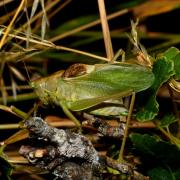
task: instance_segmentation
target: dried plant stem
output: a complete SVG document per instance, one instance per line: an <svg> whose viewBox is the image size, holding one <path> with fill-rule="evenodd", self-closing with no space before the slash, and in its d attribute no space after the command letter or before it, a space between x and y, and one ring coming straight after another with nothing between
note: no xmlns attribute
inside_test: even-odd
<svg viewBox="0 0 180 180"><path fill-rule="evenodd" d="M59 118L61 117L56 117L57 120L52 120L54 121L48 120L51 118L54 119L54 117L48 117L49 119L45 120L49 125L54 127L58 127L62 128L63 127L69 128L73 128L77 125L69 119ZM132 128L139 128L137 129L144 128L156 128L156 125L152 122L141 122L131 121L131 123L129 127ZM4 124L0 125L0 130L7 129L17 129L21 126L17 123L12 123L14 124ZM118 126L118 125L117 121L116 123L112 121L113 122L109 121L108 122L109 125L114 127Z"/></svg>
<svg viewBox="0 0 180 180"><path fill-rule="evenodd" d="M68 128L72 128L76 127L76 124L71 121L68 119L68 121L58 122L49 122L51 123L48 122L49 125L55 127L60 127L60 128L64 127ZM0 130L11 129L19 129L21 125L17 123L13 123L11 124L0 124Z"/></svg>
<svg viewBox="0 0 180 180"><path fill-rule="evenodd" d="M14 106L9 107L11 108L12 112L16 113L19 117L24 118L24 119L28 117L28 114L22 111Z"/></svg>
<svg viewBox="0 0 180 180"><path fill-rule="evenodd" d="M3 6L4 6L9 3L13 1L14 0L3 0L3 2L0 2L0 7Z"/></svg>
<svg viewBox="0 0 180 180"><path fill-rule="evenodd" d="M37 43L35 44L51 48L58 50L62 50L72 52L83 55L91 57L97 59L104 61L108 61L108 59L107 58L96 55L86 52L70 48L62 46L58 46L54 44L49 41L42 41L34 39L29 39L29 42L33 43ZM8 36L17 38L18 39L22 40L27 41L27 38L25 37L17 36L19 35L8 34Z"/></svg>
<svg viewBox="0 0 180 180"><path fill-rule="evenodd" d="M16 10L15 8L13 11L12 9L12 11L7 13L0 17L0 21L1 25L5 24L8 19L15 14Z"/></svg>
<svg viewBox="0 0 180 180"><path fill-rule="evenodd" d="M126 123L126 126L123 139L122 142L121 148L119 154L118 161L120 161L118 162L123 161L123 155L126 141L128 134L128 130L130 122L130 120L132 113L135 100L135 93L133 92L132 94L130 106L128 115Z"/></svg>
<svg viewBox="0 0 180 180"><path fill-rule="evenodd" d="M156 128L156 126L152 121L144 122L140 122L131 120L130 125L129 127L132 128Z"/></svg>
<svg viewBox="0 0 180 180"><path fill-rule="evenodd" d="M44 11L40 11L40 12L30 19L30 23L32 24L34 22L39 18L42 16L43 12ZM51 3L48 3L50 4L46 6L45 9L47 11L48 11L54 6L58 3L59 3L59 0L54 0L56 1L52 1ZM18 29L16 30L20 31L28 26L28 23L25 24ZM41 25L40 23L39 25Z"/></svg>
<svg viewBox="0 0 180 180"><path fill-rule="evenodd" d="M8 96L7 99L7 103L13 102L17 102L20 101L33 99L37 97L35 94L36 93L29 93L25 94L21 94L16 96L16 100L14 97L15 96ZM3 99L4 98L0 97L0 103L3 103Z"/></svg>
<svg viewBox="0 0 180 180"><path fill-rule="evenodd" d="M93 54L86 52L74 49L62 46L55 46L55 49L60 50L62 50L72 52L83 55L87 56L100 60L104 61L108 61L108 59L104 57Z"/></svg>
<svg viewBox="0 0 180 180"><path fill-rule="evenodd" d="M15 114L10 107L3 105L0 104L0 109L7 112L14 114Z"/></svg>
<svg viewBox="0 0 180 180"><path fill-rule="evenodd" d="M180 148L180 139L177 138L170 134L166 131L159 125L158 124L157 122L156 125L157 127L169 140L179 148Z"/></svg>
<svg viewBox="0 0 180 180"><path fill-rule="evenodd" d="M107 58L96 55L86 52L70 48L62 46L58 46L49 41L37 39L30 38L32 39L29 39L29 42L34 43L37 45L42 46L49 47L47 48L52 48L58 50L62 50L76 53L91 57L97 59L104 61L108 61L108 59ZM9 37L13 37L21 40L27 41L27 38L25 37L20 36L12 34L8 34ZM1 33L4 34L4 32Z"/></svg>
<svg viewBox="0 0 180 180"><path fill-rule="evenodd" d="M15 123L13 124L1 124L0 126L0 130L13 129L18 129L19 128L19 124Z"/></svg>
<svg viewBox="0 0 180 180"><path fill-rule="evenodd" d="M24 4L26 0L22 0L13 18L7 28L0 42L0 50L4 44L5 40L9 33L12 27L12 26L16 19L18 15L22 9Z"/></svg>
<svg viewBox="0 0 180 180"><path fill-rule="evenodd" d="M114 55L112 45L110 33L107 19L105 6L104 1L105 0L98 0L98 3L100 15L101 22L103 34L105 46L107 57L110 61L112 59Z"/></svg>
<svg viewBox="0 0 180 180"><path fill-rule="evenodd" d="M20 130L5 140L4 141L0 143L0 145L4 145L5 146L19 141L25 139L29 136L29 131L27 129L23 129L21 130Z"/></svg>
<svg viewBox="0 0 180 180"><path fill-rule="evenodd" d="M43 12L44 11L40 11L38 14L33 17L23 25L14 32L14 35L26 28L29 24L31 24L36 21L36 20L42 16ZM53 1L53 2L48 4L45 8L46 11L48 11L54 6L58 3L59 3L59 0L57 0ZM41 22L40 24L39 22L38 27L41 26ZM35 28L34 27L33 31L37 30ZM9 36L9 37L13 38L13 36ZM7 39L10 40L10 39L11 38Z"/></svg>

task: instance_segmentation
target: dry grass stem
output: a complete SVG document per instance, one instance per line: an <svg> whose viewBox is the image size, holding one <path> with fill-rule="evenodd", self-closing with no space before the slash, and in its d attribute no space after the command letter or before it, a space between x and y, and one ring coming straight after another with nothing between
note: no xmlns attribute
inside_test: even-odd
<svg viewBox="0 0 180 180"><path fill-rule="evenodd" d="M3 6L13 1L14 0L3 0L3 2L0 2L0 6Z"/></svg>
<svg viewBox="0 0 180 180"><path fill-rule="evenodd" d="M108 59L107 58L96 55L83 51L70 48L62 46L60 46L56 45L49 41L43 40L39 41L41 40L31 39L33 38L29 39L29 42L34 43L34 44L43 46L54 49L58 50L62 50L71 52L87 56L100 60L104 61L108 61ZM24 37L12 34L8 34L8 36L12 37L25 41L27 41L27 37ZM3 31L2 33L4 34Z"/></svg>
<svg viewBox="0 0 180 180"><path fill-rule="evenodd" d="M114 55L113 50L111 39L109 28L107 20L106 11L105 7L104 0L98 0L98 1L100 16L102 27L103 34L105 46L107 57L110 61L112 59Z"/></svg>
<svg viewBox="0 0 180 180"><path fill-rule="evenodd" d="M21 10L22 10L26 0L22 0L13 18L7 28L3 35L3 36L0 42L0 49L1 49L5 42L6 38L8 35L15 21Z"/></svg>

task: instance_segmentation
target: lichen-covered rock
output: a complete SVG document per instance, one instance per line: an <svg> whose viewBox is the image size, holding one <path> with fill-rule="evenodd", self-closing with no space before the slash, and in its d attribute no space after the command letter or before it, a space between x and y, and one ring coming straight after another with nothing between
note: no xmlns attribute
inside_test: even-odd
<svg viewBox="0 0 180 180"><path fill-rule="evenodd" d="M30 163L34 164L38 167L46 169L50 171L58 177L69 180L74 179L81 179L79 180L88 179L95 179L100 177L96 176L100 168L99 157L97 152L94 148L92 144L85 136L60 129L55 128L50 126L45 122L44 122L42 118L37 117L33 117L25 122L25 124L35 138L40 139L46 141L47 146L41 147L22 146L19 152L28 159Z"/></svg>

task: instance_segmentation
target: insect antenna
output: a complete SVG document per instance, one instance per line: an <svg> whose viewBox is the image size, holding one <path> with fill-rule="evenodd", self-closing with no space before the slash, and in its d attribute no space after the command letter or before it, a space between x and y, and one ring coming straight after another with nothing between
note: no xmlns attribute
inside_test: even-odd
<svg viewBox="0 0 180 180"><path fill-rule="evenodd" d="M28 80L28 82L31 82L30 76L26 65L25 62L26 61L22 61L24 65L25 70L27 74Z"/></svg>

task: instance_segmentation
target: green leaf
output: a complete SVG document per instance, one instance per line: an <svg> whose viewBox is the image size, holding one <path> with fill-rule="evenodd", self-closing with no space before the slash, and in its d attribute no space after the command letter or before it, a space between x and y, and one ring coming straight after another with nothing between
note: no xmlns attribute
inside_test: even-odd
<svg viewBox="0 0 180 180"><path fill-rule="evenodd" d="M180 77L180 51L179 54L176 55L174 59L174 67L175 75L175 79L178 79L179 81Z"/></svg>
<svg viewBox="0 0 180 180"><path fill-rule="evenodd" d="M171 124L177 121L176 117L172 114L167 114L161 119L160 124L160 126L163 127L167 127Z"/></svg>
<svg viewBox="0 0 180 180"><path fill-rule="evenodd" d="M179 49L175 48L176 47L172 47L170 48L166 51L164 52L163 56L164 56L169 60L173 61L174 63L175 78L176 79L180 79L180 53Z"/></svg>
<svg viewBox="0 0 180 180"><path fill-rule="evenodd" d="M179 49L175 48L176 47L172 47L167 50L162 54L161 55L161 56L165 56L168 60L171 60L176 57L176 55L180 54L179 53Z"/></svg>
<svg viewBox="0 0 180 180"><path fill-rule="evenodd" d="M163 57L164 56L169 60L173 61L174 63L175 78L176 79L180 79L180 53L179 49L175 48L176 47L172 47L170 48L166 51L163 53Z"/></svg>
<svg viewBox="0 0 180 180"><path fill-rule="evenodd" d="M107 167L108 172L115 175L119 174L121 173L117 170L109 167Z"/></svg>
<svg viewBox="0 0 180 180"><path fill-rule="evenodd" d="M178 170L174 172L174 177L175 175L176 180L180 180L180 167Z"/></svg>
<svg viewBox="0 0 180 180"><path fill-rule="evenodd" d="M140 152L141 152L144 157L149 160L149 159L153 158L152 159L159 163L171 165L175 166L179 166L178 165L180 161L180 149L176 146L167 142L163 141L160 139L156 137L145 134L144 135L136 133L132 133L130 136L131 140L132 141L135 148Z"/></svg>
<svg viewBox="0 0 180 180"><path fill-rule="evenodd" d="M145 92L147 96L145 99L145 97L142 97L145 103L144 102L144 107L138 112L136 116L139 121L146 121L154 119L154 118L157 114L159 110L159 105L156 100L156 95L158 90L162 85L163 83L167 82L170 78L170 77L174 75L174 65L173 61L167 59L167 57L163 56L159 58L158 58L153 67L153 71L155 78L153 85ZM168 53L168 57L170 57L173 55L169 54ZM144 96L144 94L142 95Z"/></svg>
<svg viewBox="0 0 180 180"><path fill-rule="evenodd" d="M0 179L7 180L11 180L10 176L12 172L12 168L13 169L10 163L2 157L0 157Z"/></svg>
<svg viewBox="0 0 180 180"><path fill-rule="evenodd" d="M176 180L176 179L173 173L170 171L161 167L156 167L158 168L154 168L149 171L148 174L150 176L151 180Z"/></svg>
<svg viewBox="0 0 180 180"><path fill-rule="evenodd" d="M177 176L180 174L179 170L180 154L180 149L178 148L174 145L169 143L162 140L158 137L147 135L149 134L144 134L144 135L136 133L131 133L130 138L133 143L135 149L139 156L141 156L142 165L144 165L143 169L146 169L147 173L150 177L150 179L155 180L177 180L179 179L175 177L180 177L180 176Z"/></svg>

